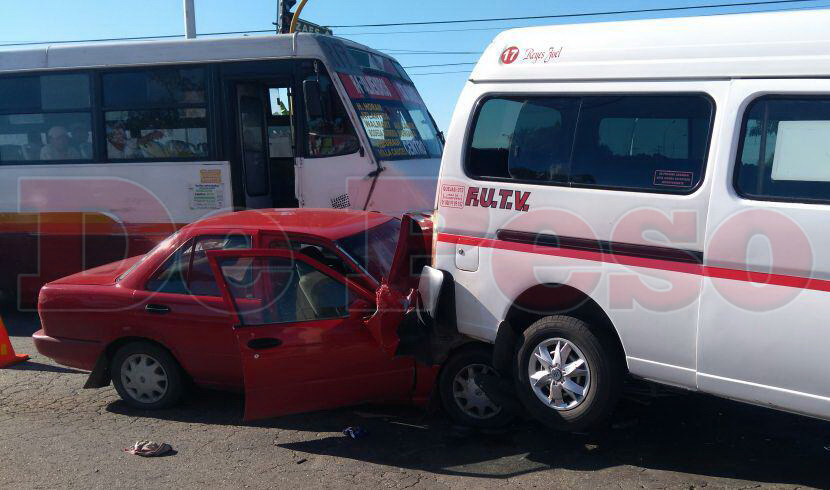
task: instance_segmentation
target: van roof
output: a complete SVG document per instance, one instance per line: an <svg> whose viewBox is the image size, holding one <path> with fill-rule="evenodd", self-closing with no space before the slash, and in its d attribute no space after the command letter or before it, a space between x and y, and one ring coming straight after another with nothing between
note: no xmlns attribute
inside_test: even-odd
<svg viewBox="0 0 830 490"><path fill-rule="evenodd" d="M470 77L472 82L510 81L728 78L830 76L830 9L783 12L742 14L561 25L513 29L500 33L486 49Z"/></svg>
<svg viewBox="0 0 830 490"><path fill-rule="evenodd" d="M0 73L36 70L88 68L187 63L298 57L305 58L321 58L324 53L323 43L336 43L363 50L388 58L389 56L347 39L310 33L270 35L239 37L213 37L209 38L89 43L42 45L33 48L1 50L0 55Z"/></svg>

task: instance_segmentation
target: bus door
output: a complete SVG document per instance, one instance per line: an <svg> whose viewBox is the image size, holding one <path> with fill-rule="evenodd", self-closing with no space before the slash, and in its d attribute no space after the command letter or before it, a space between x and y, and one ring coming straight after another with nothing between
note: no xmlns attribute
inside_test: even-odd
<svg viewBox="0 0 830 490"><path fill-rule="evenodd" d="M298 207L298 200L295 191L295 156L293 108L293 92L290 80L283 81L273 80L252 82L248 81L235 83L237 107L238 146L237 151L238 158L242 165L243 183L245 190L245 204L246 208Z"/></svg>

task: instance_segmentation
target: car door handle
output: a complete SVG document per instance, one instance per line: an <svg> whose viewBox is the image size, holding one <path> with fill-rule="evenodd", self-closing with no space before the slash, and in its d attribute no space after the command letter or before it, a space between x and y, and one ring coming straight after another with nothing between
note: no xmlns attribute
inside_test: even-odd
<svg viewBox="0 0 830 490"><path fill-rule="evenodd" d="M145 307L145 311L149 313L156 314L165 314L171 312L170 308L164 305L154 304L147 304Z"/></svg>
<svg viewBox="0 0 830 490"><path fill-rule="evenodd" d="M248 347L255 350L260 350L272 348L280 346L282 343L282 341L276 338L256 338L258 339L253 339L248 342Z"/></svg>

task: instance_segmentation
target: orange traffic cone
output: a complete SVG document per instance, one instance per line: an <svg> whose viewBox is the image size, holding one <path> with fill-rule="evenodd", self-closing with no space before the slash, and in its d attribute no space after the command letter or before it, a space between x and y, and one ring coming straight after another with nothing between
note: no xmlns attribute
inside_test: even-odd
<svg viewBox="0 0 830 490"><path fill-rule="evenodd" d="M30 356L21 354L22 355L16 355L12 346L3 322L1 317L0 319L0 369L28 360Z"/></svg>

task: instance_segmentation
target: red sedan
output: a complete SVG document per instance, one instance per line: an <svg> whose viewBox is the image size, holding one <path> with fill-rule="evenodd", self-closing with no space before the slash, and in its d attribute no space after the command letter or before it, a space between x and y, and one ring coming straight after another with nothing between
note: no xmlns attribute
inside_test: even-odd
<svg viewBox="0 0 830 490"><path fill-rule="evenodd" d="M485 346L455 338L454 348L426 363L406 354L397 331L412 316L419 271L430 259L432 232L430 220L404 216L404 221L369 212L300 209L238 212L214 217L186 226L145 255L72 275L45 285L40 292L39 307L42 329L33 335L36 350L62 364L92 371L85 387L105 387L111 381L126 404L143 409L166 408L179 401L188 382L207 387L245 392L245 420L377 401L408 402L425 405L436 391L448 413L457 421L486 427L503 423L508 415L484 395L475 382L476 373L489 372L490 353ZM407 330L416 332L428 326L416 323Z"/></svg>

